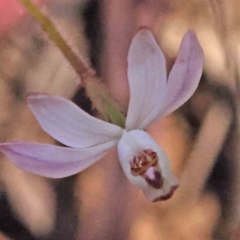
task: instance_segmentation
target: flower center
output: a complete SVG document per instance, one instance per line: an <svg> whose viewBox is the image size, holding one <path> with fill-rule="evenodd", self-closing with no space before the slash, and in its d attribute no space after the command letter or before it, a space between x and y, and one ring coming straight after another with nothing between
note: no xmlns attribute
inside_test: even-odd
<svg viewBox="0 0 240 240"><path fill-rule="evenodd" d="M162 176L160 167L158 165L158 158L157 153L149 149L147 149L142 151L137 155L130 161L131 169L131 174L134 176L140 176L144 178L150 186L157 189L161 188L163 184L163 178Z"/></svg>

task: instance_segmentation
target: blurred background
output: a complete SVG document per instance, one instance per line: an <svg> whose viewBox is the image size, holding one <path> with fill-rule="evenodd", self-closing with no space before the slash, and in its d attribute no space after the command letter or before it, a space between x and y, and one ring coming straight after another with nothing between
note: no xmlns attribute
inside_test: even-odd
<svg viewBox="0 0 240 240"><path fill-rule="evenodd" d="M25 172L17 168L4 156L0 154L0 240L164 240L235 240L239 239L240 203L239 175L240 149L239 135L240 99L239 70L240 66L240 0L234 0L115 0L46 0L36 2L47 16L51 18L70 45L89 60L114 97L126 107L128 103L129 93L127 78L127 53L132 38L140 27L147 27L151 29L165 54L169 71L175 60L182 38L188 29L193 29L197 35L205 55L204 72L199 86L193 97L177 111L148 129L151 134L161 145L168 155L174 172L181 185L170 200L156 203L149 203L140 191L129 182L122 171L114 151L106 157L84 171L74 176L57 180L48 179ZM61 53L40 28L37 22L31 18L17 0L0 0L0 138L2 142L15 140L59 144L42 130L25 104L25 97L30 92L45 92L63 96L72 100L87 112L92 113L91 103L81 86L81 81Z"/></svg>

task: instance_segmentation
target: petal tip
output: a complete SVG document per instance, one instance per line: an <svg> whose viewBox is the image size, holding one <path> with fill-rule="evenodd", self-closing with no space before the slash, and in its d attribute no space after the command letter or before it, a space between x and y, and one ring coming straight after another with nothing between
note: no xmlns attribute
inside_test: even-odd
<svg viewBox="0 0 240 240"><path fill-rule="evenodd" d="M32 93L28 93L26 97L28 103L29 102L32 100L41 99L42 99L47 97L48 95L49 94L34 92L30 92Z"/></svg>
<svg viewBox="0 0 240 240"><path fill-rule="evenodd" d="M5 142L1 143L0 144L0 151L4 150L4 149L8 148L9 143Z"/></svg>
<svg viewBox="0 0 240 240"><path fill-rule="evenodd" d="M190 29L191 30L188 30L184 37L182 42L188 42L188 44L193 46L196 50L197 48L200 55L201 53L202 57L203 58L203 50L199 42L196 32L194 30Z"/></svg>
<svg viewBox="0 0 240 240"><path fill-rule="evenodd" d="M171 187L169 192L165 195L160 196L154 199L152 202L165 201L169 199L173 196L174 192L176 191L179 186L180 185L175 185Z"/></svg>
<svg viewBox="0 0 240 240"><path fill-rule="evenodd" d="M33 92L28 94L27 94L26 98L26 102L30 109L31 109L31 111L33 106L41 101L47 100L49 98L49 94L43 93Z"/></svg>
<svg viewBox="0 0 240 240"><path fill-rule="evenodd" d="M185 35L190 36L195 36L196 38L196 34L195 30L191 29L189 29L186 33Z"/></svg>
<svg viewBox="0 0 240 240"><path fill-rule="evenodd" d="M140 28L138 32L136 34L133 40L136 39L140 38L142 39L147 39L145 38L155 40L154 36L152 32L149 28L145 27L141 27L143 28ZM143 40L145 41L147 40Z"/></svg>
<svg viewBox="0 0 240 240"><path fill-rule="evenodd" d="M137 34L151 34L152 36L152 33L150 29L146 27L142 27L138 30Z"/></svg>

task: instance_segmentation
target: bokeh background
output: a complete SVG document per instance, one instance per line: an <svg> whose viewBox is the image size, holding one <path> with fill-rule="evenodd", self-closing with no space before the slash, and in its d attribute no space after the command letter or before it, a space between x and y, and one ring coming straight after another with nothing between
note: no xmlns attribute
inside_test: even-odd
<svg viewBox="0 0 240 240"><path fill-rule="evenodd" d="M151 28L165 54L169 71L175 61L181 40L188 29L193 29L197 35L205 55L204 72L199 86L193 97L177 111L148 129L151 134L161 145L169 157L173 170L180 182L180 187L171 199L163 202L149 203L138 189L131 185L123 173L114 150L106 157L81 173L64 179L54 180L40 177L16 168L6 156L0 155L0 240L165 240L239 240L240 202L239 132L240 102L239 72L240 66L240 0L60 0L36 1L45 14L49 16L63 35L74 49L86 57L116 99L126 107L128 103L129 93L127 78L127 53L132 38L141 27ZM59 144L42 130L25 104L25 97L30 92L45 92L60 95L72 100L87 112L92 113L91 103L81 86L81 81L61 53L40 28L38 24L21 6L17 0L0 0L0 138L2 142L18 140Z"/></svg>

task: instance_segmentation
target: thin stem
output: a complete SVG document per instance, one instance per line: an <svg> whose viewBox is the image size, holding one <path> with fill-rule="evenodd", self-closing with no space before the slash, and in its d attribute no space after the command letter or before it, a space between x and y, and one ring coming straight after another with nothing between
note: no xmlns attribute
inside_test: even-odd
<svg viewBox="0 0 240 240"><path fill-rule="evenodd" d="M62 36L49 18L41 12L41 10L30 0L19 0L26 8L29 12L31 16L33 16L38 22L40 24L42 29L47 33L49 37L58 47L77 73L81 78L83 81L88 76L93 76L95 75L95 71L86 63L88 61L84 61L79 57L74 52Z"/></svg>

